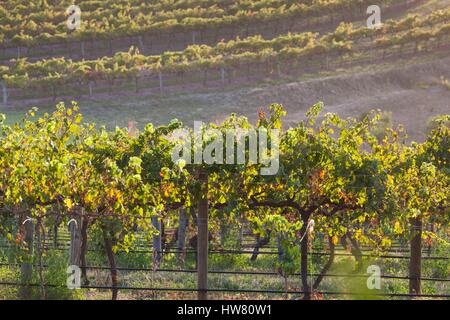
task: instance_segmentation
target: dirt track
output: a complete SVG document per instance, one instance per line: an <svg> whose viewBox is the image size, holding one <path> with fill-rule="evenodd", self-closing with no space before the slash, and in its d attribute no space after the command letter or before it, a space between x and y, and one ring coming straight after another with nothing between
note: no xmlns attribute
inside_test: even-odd
<svg viewBox="0 0 450 320"><path fill-rule="evenodd" d="M322 100L326 106L326 112L335 112L342 116L358 116L372 109L380 109L392 112L394 124L402 123L406 128L411 140L422 140L426 129L428 119L432 116L440 114L450 114L450 91L439 83L439 77L444 76L450 80L450 57L430 62L414 64L409 63L402 66L397 62L395 68L379 70L380 66L370 66L371 71L357 72L353 70L344 70L338 75L323 77L315 75L315 79L275 84L270 82L258 85L242 83L231 88L207 88L204 92L185 90L192 93L170 94L162 97L152 92L131 93L114 96L103 94L91 99L83 99L79 102L81 110L88 120L112 127L116 125L126 126L129 121L135 121L140 128L149 122L160 124L167 123L176 117L191 126L193 120L211 121L221 120L233 112L246 115L254 121L259 109L275 102L282 103L288 111L287 124L291 125L303 118L306 110L313 104ZM21 118L31 105L17 105L0 109L13 121ZM54 111L54 103L34 101L32 105L39 106L41 111Z"/></svg>

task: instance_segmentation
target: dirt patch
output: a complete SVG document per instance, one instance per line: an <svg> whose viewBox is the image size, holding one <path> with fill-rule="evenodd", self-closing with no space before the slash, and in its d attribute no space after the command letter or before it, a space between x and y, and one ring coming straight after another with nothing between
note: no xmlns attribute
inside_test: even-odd
<svg viewBox="0 0 450 320"><path fill-rule="evenodd" d="M335 112L343 117L356 116L373 109L378 109L392 112L394 122L403 124L412 140L419 140L423 139L428 119L434 115L450 113L450 91L439 84L440 76L450 77L450 57L435 62L412 65L381 71L374 71L316 79L249 90L238 103L248 108L254 109L261 105L265 105L276 102L282 103L288 111L288 123L293 124L304 117L305 112L310 106L318 101L324 101L327 112Z"/></svg>

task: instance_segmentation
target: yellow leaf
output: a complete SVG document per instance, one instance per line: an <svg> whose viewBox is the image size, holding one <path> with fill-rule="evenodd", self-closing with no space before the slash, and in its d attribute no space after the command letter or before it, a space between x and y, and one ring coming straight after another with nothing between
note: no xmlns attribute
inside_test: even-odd
<svg viewBox="0 0 450 320"><path fill-rule="evenodd" d="M401 234L403 230L399 221L396 221L394 224L394 232L397 234Z"/></svg>
<svg viewBox="0 0 450 320"><path fill-rule="evenodd" d="M69 210L70 209L74 206L73 205L72 200L68 198L64 200L64 202Z"/></svg>
<svg viewBox="0 0 450 320"><path fill-rule="evenodd" d="M335 246L338 242L338 238L335 234L332 238L332 242Z"/></svg>
<svg viewBox="0 0 450 320"><path fill-rule="evenodd" d="M390 185L391 183L391 186L394 182L394 177L392 175L388 175L388 181Z"/></svg>

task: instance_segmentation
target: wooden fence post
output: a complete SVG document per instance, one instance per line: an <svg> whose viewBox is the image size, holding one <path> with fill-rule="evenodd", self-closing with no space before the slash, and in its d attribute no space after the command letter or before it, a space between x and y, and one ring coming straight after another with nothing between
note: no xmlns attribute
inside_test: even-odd
<svg viewBox="0 0 450 320"><path fill-rule="evenodd" d="M21 285L19 295L22 300L27 300L31 299L31 290L30 283L32 278L33 266L33 252L34 228L34 224L32 219L28 218L28 219L24 221L24 228L25 234L24 239L27 244L27 250L28 248L27 256L27 260L22 263L20 268L21 278Z"/></svg>
<svg viewBox="0 0 450 320"><path fill-rule="evenodd" d="M198 300L208 300L208 295L207 291L208 285L208 174L204 171L199 171L199 181L202 185L201 196L198 206L198 215L197 222L198 230L197 253L198 292Z"/></svg>
<svg viewBox="0 0 450 320"><path fill-rule="evenodd" d="M141 35L138 36L138 41L140 49L141 54L145 54L145 49L144 45L143 36Z"/></svg>
<svg viewBox="0 0 450 320"><path fill-rule="evenodd" d="M422 247L422 220L419 218L415 218L411 220L411 231L412 235L410 253L409 278L409 293L413 295L421 294L421 269Z"/></svg>
<svg viewBox="0 0 450 320"><path fill-rule="evenodd" d="M45 283L44 269L42 256L43 254L43 246L41 232L42 223L41 218L37 219L35 234L36 233L36 242L37 262L36 260L39 277L40 291L40 299L42 300L46 300L47 298ZM44 242L45 240L45 235L44 237Z"/></svg>
<svg viewBox="0 0 450 320"><path fill-rule="evenodd" d="M82 242L81 227L81 221L80 217L76 217L78 218L71 219L68 224L68 228L70 233L70 248L69 265L74 266L81 267L81 246Z"/></svg>
<svg viewBox="0 0 450 320"><path fill-rule="evenodd" d="M151 217L152 224L154 227L159 233L158 235L153 235L153 261L155 265L154 267L159 268L161 262L162 242L161 240L162 234L161 235L162 230L161 226L161 222L157 216L152 216L154 217Z"/></svg>
<svg viewBox="0 0 450 320"><path fill-rule="evenodd" d="M6 81L2 81L0 82L2 87L3 100L3 104L6 105L8 100L8 91Z"/></svg>

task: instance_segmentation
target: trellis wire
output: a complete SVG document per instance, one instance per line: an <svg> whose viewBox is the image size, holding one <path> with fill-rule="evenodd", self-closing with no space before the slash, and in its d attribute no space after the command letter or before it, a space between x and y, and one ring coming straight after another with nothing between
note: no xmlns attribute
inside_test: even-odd
<svg viewBox="0 0 450 320"><path fill-rule="evenodd" d="M450 298L450 295L444 294L417 294L395 293L391 294L387 293L343 292L323 291L318 291L313 293L328 295L347 295L356 296L360 295L369 297L372 296L398 297L437 298ZM106 286L94 286L91 285L87 286L81 286L80 289L88 289L109 290L114 289L121 290L144 291L164 291L187 292L197 292L201 290L194 288L174 288L152 287L140 287L122 286L118 287ZM261 293L284 294L304 294L304 291L282 290L270 290L248 289L242 289L208 288L207 292L220 292L247 293ZM11 286L18 286L23 284L15 282L0 282L0 285ZM52 284L46 284L45 287L54 288L64 288L64 286ZM40 284L31 283L26 285L34 287L40 286Z"/></svg>
<svg viewBox="0 0 450 320"><path fill-rule="evenodd" d="M197 273L197 270L191 269L157 269L147 268L125 267L117 267L116 269L119 271L152 272L162 272L185 273ZM208 273L215 274L243 275L250 275L273 276L281 276L279 273L266 271L234 271L212 270L208 270ZM327 273L322 276L328 277L357 278L366 278L370 275L358 274L333 274ZM444 282L450 282L450 278L443 278L422 277L419 279L423 281ZM406 276L385 275L381 275L380 278L391 279L408 280L413 278ZM81 269L92 270L110 270L110 266L88 266L84 267L80 267ZM0 263L0 266L20 266L20 264L14 263ZM300 276L300 273L294 273L290 276ZM308 274L311 276L318 276L321 274L315 273L313 274ZM45 264L43 267L46 268Z"/></svg>
<svg viewBox="0 0 450 320"><path fill-rule="evenodd" d="M254 254L254 251L236 250L209 250L209 254ZM360 257L367 257L389 259L410 259L410 256L400 255L377 255L361 254ZM130 250L126 253L160 253L164 254L173 253L171 254L179 253L179 251L171 250L160 250L162 251L148 249L150 250ZM436 256L425 256L421 259L428 260L450 260L450 257ZM257 255L278 255L278 252L270 251L259 251ZM323 256L328 256L331 254L328 252L311 252L310 255ZM351 257L355 255L349 253L335 253L334 256L346 256ZM65 251L67 248L49 248L49 250ZM196 250L185 250L184 253L196 253ZM88 249L89 252L99 252L99 250Z"/></svg>

